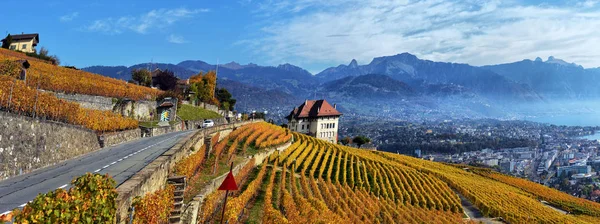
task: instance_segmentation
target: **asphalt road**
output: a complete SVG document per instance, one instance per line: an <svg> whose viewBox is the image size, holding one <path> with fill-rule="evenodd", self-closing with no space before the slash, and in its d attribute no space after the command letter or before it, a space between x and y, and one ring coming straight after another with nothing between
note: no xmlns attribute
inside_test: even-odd
<svg viewBox="0 0 600 224"><path fill-rule="evenodd" d="M52 166L37 170L33 172L0 181L0 215L10 211L15 208L22 207L29 201L33 200L39 193L45 193L52 190L60 188L70 188L70 183L73 178L80 176L88 172L94 172L102 174L108 173L119 185L132 176L164 152L168 150L181 139L192 134L195 130L170 133L153 137L140 139L114 146L105 148L73 159L68 160Z"/></svg>

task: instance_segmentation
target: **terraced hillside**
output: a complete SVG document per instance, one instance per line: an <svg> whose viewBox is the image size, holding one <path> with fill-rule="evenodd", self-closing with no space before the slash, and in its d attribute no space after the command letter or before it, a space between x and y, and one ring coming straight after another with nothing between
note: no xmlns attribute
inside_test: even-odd
<svg viewBox="0 0 600 224"><path fill-rule="evenodd" d="M470 169L389 153L357 149L333 144L300 134L294 134L295 142L287 149L280 154L272 154L267 163L256 168L246 184L228 200L225 218L229 223L410 223L462 223L480 221L468 219L463 213L463 209L457 192L465 197L487 217L494 218L500 217L511 223L600 223L598 215L598 204L573 197L531 182L478 169ZM213 192L204 202L200 211L199 222L210 223L220 221L221 202L224 196L224 192ZM565 215L539 201L546 200L555 207L572 212Z"/></svg>
<svg viewBox="0 0 600 224"><path fill-rule="evenodd" d="M119 98L127 98L135 100L152 99L156 97L161 91L145 87L127 83L123 81L83 71L53 65L41 60L26 56L25 54L4 49L0 49L0 62L5 63L8 61L27 60L31 64L28 70L27 85L33 87L56 92L71 93Z"/></svg>

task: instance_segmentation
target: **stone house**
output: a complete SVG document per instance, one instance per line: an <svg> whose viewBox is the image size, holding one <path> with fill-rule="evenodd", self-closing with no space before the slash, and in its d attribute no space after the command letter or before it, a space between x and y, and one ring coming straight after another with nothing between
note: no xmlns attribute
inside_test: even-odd
<svg viewBox="0 0 600 224"><path fill-rule="evenodd" d="M337 144L338 138L339 119L342 114L337 109L336 104L330 105L326 100L322 99L323 100L305 100L305 102L298 107L295 107L286 118L288 119L288 126L291 130L305 134Z"/></svg>

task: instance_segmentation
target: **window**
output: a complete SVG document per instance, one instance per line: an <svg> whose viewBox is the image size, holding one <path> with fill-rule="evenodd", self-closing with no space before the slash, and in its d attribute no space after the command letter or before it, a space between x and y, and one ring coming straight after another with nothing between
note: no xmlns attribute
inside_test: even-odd
<svg viewBox="0 0 600 224"><path fill-rule="evenodd" d="M9 49L11 50L15 50L16 49L16 45L10 45Z"/></svg>
<svg viewBox="0 0 600 224"><path fill-rule="evenodd" d="M310 124L308 124L307 127L307 129L310 129Z"/></svg>
<svg viewBox="0 0 600 224"><path fill-rule="evenodd" d="M325 128L324 127L324 124L321 124L321 129Z"/></svg>
<svg viewBox="0 0 600 224"><path fill-rule="evenodd" d="M23 44L21 49L26 49L27 48L27 44Z"/></svg>
<svg viewBox="0 0 600 224"><path fill-rule="evenodd" d="M304 125L302 125L302 129L304 129Z"/></svg>
<svg viewBox="0 0 600 224"><path fill-rule="evenodd" d="M335 128L335 123L332 123L332 128Z"/></svg>

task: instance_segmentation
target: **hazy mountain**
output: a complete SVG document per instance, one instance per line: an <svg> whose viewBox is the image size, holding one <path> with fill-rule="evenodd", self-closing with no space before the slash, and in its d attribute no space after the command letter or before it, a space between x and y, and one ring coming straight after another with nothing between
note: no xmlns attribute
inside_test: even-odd
<svg viewBox="0 0 600 224"><path fill-rule="evenodd" d="M235 108L239 108L242 110L254 110L258 109L261 110L265 109L269 110L276 105L287 105L301 100L294 96L278 90L268 90L258 87L252 86L235 81L229 80L218 80L218 88L226 88L238 102Z"/></svg>
<svg viewBox="0 0 600 224"><path fill-rule="evenodd" d="M276 67L270 66L260 66L252 63L245 65L241 65L235 62L231 62L218 67L218 80L224 81L228 80L259 88L262 91L278 91L299 98L304 98L309 94L314 92L314 88L320 84L316 78L309 72L297 66L289 64L283 64ZM217 66L201 61L182 61L178 66L197 72L201 71L205 72L211 70L216 70ZM238 86L234 85L231 90L235 92ZM248 89L237 91L240 92L249 91ZM263 106L257 104L256 107ZM275 105L276 101L271 104Z"/></svg>
<svg viewBox="0 0 600 224"><path fill-rule="evenodd" d="M504 76L514 81L528 85L535 91L547 98L558 99L565 98L576 99L597 98L600 94L600 88L596 85L600 80L600 69L585 69L581 66L550 56L547 61L543 61L539 58L533 61L527 60L511 63L497 65L483 66L482 68L487 69Z"/></svg>
<svg viewBox="0 0 600 224"><path fill-rule="evenodd" d="M340 97L348 97L360 99L385 98L387 100L400 98L414 95L415 93L408 85L402 82L385 75L369 74L370 75L352 76L324 83L320 91L324 92L330 95L334 95Z"/></svg>
<svg viewBox="0 0 600 224"><path fill-rule="evenodd" d="M131 74L129 68L125 66L92 66L90 67L82 68L82 70L84 70L88 72L94 73L118 79L125 80L130 80L131 78Z"/></svg>
<svg viewBox="0 0 600 224"><path fill-rule="evenodd" d="M181 79L186 79L193 75L197 73L197 72L189 70L183 67L177 65L165 63L144 63L138 64L128 67L124 66L93 66L82 68L82 70L114 78L125 80L131 80L131 71L134 69L148 69L153 70L157 68L163 70L167 70L173 71L175 75Z"/></svg>
<svg viewBox="0 0 600 224"><path fill-rule="evenodd" d="M321 80L331 80L335 78L344 77L353 75L376 74L382 74L387 75L397 80L402 81L412 86L417 84L422 86L433 85L454 85L461 87L478 94L492 99L506 101L535 101L540 100L540 97L526 85L520 84L508 79L489 70L464 64L437 62L419 59L415 56L408 53L404 53L396 55L374 58L368 65L357 65L354 60L348 65L341 65L335 68L326 69L322 72L316 75Z"/></svg>

